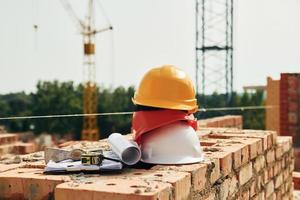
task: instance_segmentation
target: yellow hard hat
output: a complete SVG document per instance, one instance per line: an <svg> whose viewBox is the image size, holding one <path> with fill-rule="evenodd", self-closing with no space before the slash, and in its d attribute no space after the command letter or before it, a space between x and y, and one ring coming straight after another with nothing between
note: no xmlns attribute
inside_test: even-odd
<svg viewBox="0 0 300 200"><path fill-rule="evenodd" d="M147 72L142 79L138 88L132 100L134 104L145 106L155 107L169 109L182 110L186 110L192 113L197 111L197 101L195 97L195 91L191 80L184 71L173 66L169 65L165 65L160 67L154 68Z"/></svg>

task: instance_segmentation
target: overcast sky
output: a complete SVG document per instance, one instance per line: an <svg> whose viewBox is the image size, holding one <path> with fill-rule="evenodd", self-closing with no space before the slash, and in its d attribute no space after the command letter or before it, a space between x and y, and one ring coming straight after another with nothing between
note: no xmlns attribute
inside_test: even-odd
<svg viewBox="0 0 300 200"><path fill-rule="evenodd" d="M194 29L194 0L100 0L114 28L114 32L108 32L97 36L97 82L103 86L122 86L137 85L141 77L149 68L163 64L174 64L184 69L193 79L195 74ZM58 0L0 0L0 94L25 90L27 92L34 91L37 80L52 80L57 79L63 81L72 80L79 84L83 79L82 68L82 41L81 36ZM280 72L300 72L300 0L239 0L235 5L234 48L234 88L240 92L244 85L254 85L265 84L267 75L278 79ZM80 5L80 1L70 0L79 16L83 13ZM108 24L104 16L98 14L99 26L104 26ZM39 26L36 32L33 27L34 23Z"/></svg>

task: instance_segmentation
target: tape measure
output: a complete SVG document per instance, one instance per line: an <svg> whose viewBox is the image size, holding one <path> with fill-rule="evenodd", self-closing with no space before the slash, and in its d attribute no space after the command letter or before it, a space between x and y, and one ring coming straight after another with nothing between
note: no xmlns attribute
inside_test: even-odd
<svg viewBox="0 0 300 200"><path fill-rule="evenodd" d="M83 165L101 165L104 159L110 160L112 161L121 162L120 160L112 158L106 157L101 153L90 153L86 154L82 154L81 157L81 161Z"/></svg>
<svg viewBox="0 0 300 200"><path fill-rule="evenodd" d="M83 165L99 165L101 164L103 159L101 159L102 157L100 153L90 153L88 154L82 154L81 157L81 161Z"/></svg>

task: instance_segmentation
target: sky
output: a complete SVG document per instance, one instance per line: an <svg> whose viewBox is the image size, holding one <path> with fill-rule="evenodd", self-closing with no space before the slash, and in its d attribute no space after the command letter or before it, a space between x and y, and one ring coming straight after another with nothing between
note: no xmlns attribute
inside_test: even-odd
<svg viewBox="0 0 300 200"><path fill-rule="evenodd" d="M98 22L97 27L107 27L110 21L115 30L97 35L96 44L96 57L97 69L96 80L99 85L107 87L128 86L132 85L137 86L144 73L152 67L164 64L173 64L185 70L194 80L195 74L195 15L194 0L185 1L179 0L100 0L102 5L109 20L103 15L98 6L96 10ZM82 37L59 0L0 0L0 94L22 91L30 92L35 91L35 86L38 80L48 80L73 81L79 84L83 79L83 64ZM266 84L267 75L278 79L281 72L300 72L300 0L242 0L235 1L234 26L234 89L241 92L244 85L259 85ZM83 17L83 0L69 0L79 17ZM34 23L38 25L37 31L33 27Z"/></svg>

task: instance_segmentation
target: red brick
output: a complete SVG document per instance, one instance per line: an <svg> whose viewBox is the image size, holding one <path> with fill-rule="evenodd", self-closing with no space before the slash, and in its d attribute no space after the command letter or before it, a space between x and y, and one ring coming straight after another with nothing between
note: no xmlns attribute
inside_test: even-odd
<svg viewBox="0 0 300 200"><path fill-rule="evenodd" d="M283 183L283 178L282 174L279 174L279 175L275 177L274 184L275 189L278 189Z"/></svg>
<svg viewBox="0 0 300 200"><path fill-rule="evenodd" d="M14 143L18 141L18 135L16 134L0 134L0 145L10 144Z"/></svg>
<svg viewBox="0 0 300 200"><path fill-rule="evenodd" d="M207 184L207 177L206 179L208 165L203 163L199 163L201 164L182 165L169 166L163 165L158 165L152 168L152 170L157 170L170 172L171 171L177 171L183 173L188 173L191 180L190 179L190 183L192 183L192 190L195 191L200 191L204 190Z"/></svg>
<svg viewBox="0 0 300 200"><path fill-rule="evenodd" d="M70 182L61 184L56 187L55 192L55 199L73 200L78 199L85 199L102 200L107 199L122 200L126 199L135 200L153 200L157 199L162 200L169 200L171 197L171 185L167 183L163 183L154 181L145 181L137 179L108 179L99 181L85 183L79 182Z"/></svg>
<svg viewBox="0 0 300 200"><path fill-rule="evenodd" d="M43 169L32 169L22 168L20 169L11 170L9 171L0 173L0 186L1 190L0 195L0 199L33 199L31 200L38 199L49 199L53 198L55 186L66 181L70 180L69 176L65 176L43 175Z"/></svg>
<svg viewBox="0 0 300 200"><path fill-rule="evenodd" d="M120 176L128 177L133 178L138 178L142 180L149 181L155 181L159 182L170 183L172 186L172 192L173 198L177 200L190 198L191 194L191 183L197 184L199 184L193 187L199 187L199 185L204 182L203 181L203 176L202 176L200 180L200 177L194 177L194 182L191 181L191 175L190 173L171 170L134 170L134 172L130 172L129 174L120 174ZM205 176L205 172L203 175ZM101 176L100 179L101 181Z"/></svg>
<svg viewBox="0 0 300 200"><path fill-rule="evenodd" d="M277 163L276 161L273 167L274 175L274 176L278 175L281 171L282 170L281 163L279 160Z"/></svg>
<svg viewBox="0 0 300 200"><path fill-rule="evenodd" d="M246 165L241 168L239 172L239 181L240 185L243 185L249 181L253 176L252 167L252 163L250 163Z"/></svg>
<svg viewBox="0 0 300 200"><path fill-rule="evenodd" d="M266 160L267 164L269 164L275 161L275 152L272 148L272 150L269 150L266 154Z"/></svg>
<svg viewBox="0 0 300 200"><path fill-rule="evenodd" d="M27 154L32 153L36 151L36 147L34 143L21 143L19 142L15 144L14 147L13 152L16 154Z"/></svg>
<svg viewBox="0 0 300 200"><path fill-rule="evenodd" d="M242 193L241 194L240 199L247 200L251 199L250 198L250 193L248 189L247 191L245 191Z"/></svg>
<svg viewBox="0 0 300 200"><path fill-rule="evenodd" d="M215 158L219 159L220 163L221 174L224 176L228 175L232 170L232 152L230 151L223 151L222 148L214 148L219 151L209 152L204 152L206 157L211 158Z"/></svg>
<svg viewBox="0 0 300 200"><path fill-rule="evenodd" d="M300 172L293 172L293 179L294 187L296 190L300 190Z"/></svg>
<svg viewBox="0 0 300 200"><path fill-rule="evenodd" d="M0 156L3 155L7 154L11 154L13 152L14 146L16 144L6 144L4 145L0 145Z"/></svg>
<svg viewBox="0 0 300 200"><path fill-rule="evenodd" d="M266 198L267 198L273 194L274 190L274 182L271 180L270 182L266 184L265 190L265 194Z"/></svg>
<svg viewBox="0 0 300 200"><path fill-rule="evenodd" d="M266 164L265 158L262 154L261 156L258 156L253 163L253 167L254 167L256 173L258 173L263 169L265 168Z"/></svg>

